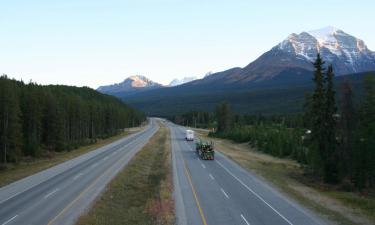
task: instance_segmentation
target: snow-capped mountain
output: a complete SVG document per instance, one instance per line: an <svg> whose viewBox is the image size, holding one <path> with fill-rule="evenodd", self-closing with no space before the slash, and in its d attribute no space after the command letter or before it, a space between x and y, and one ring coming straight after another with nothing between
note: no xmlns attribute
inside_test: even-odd
<svg viewBox="0 0 375 225"><path fill-rule="evenodd" d="M177 78L171 81L168 86L172 86L171 87L180 85L193 81L197 79L197 77L193 77L195 76L191 77L185 77L181 79L177 79Z"/></svg>
<svg viewBox="0 0 375 225"><path fill-rule="evenodd" d="M211 76L204 78L201 82L206 84L212 81L223 83L234 83L239 82L243 83L264 81L275 78L280 74L289 71L295 70L302 74L301 70L311 71L313 68L312 63L319 52L325 62L326 60L326 66L332 64L334 69L335 75L341 75L371 71L375 71L375 53L368 49L363 41L353 36L348 34L341 30L333 27L327 27L322 29L305 32L298 34L292 33L284 40L252 62L243 68L238 68L213 74Z"/></svg>
<svg viewBox="0 0 375 225"><path fill-rule="evenodd" d="M339 29L332 27L327 27L322 29L305 32L298 34L292 34L274 48L274 50L280 50L291 54L301 59L313 61L319 51L324 60L328 63L332 63L337 75L375 70L375 53L369 50L362 40L350 35Z"/></svg>
<svg viewBox="0 0 375 225"><path fill-rule="evenodd" d="M132 92L136 91L153 89L162 87L162 85L151 80L144 76L138 75L134 75L136 76L131 76L125 79L123 82L110 85L102 86L101 86L97 89L99 92L116 95L116 93L121 93Z"/></svg>

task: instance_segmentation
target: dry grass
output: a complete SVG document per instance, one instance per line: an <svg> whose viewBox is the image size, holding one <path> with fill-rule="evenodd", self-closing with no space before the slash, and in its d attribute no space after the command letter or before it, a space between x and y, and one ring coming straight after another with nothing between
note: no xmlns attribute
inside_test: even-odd
<svg viewBox="0 0 375 225"><path fill-rule="evenodd" d="M316 185L312 186L306 183L301 166L295 161L286 159L282 159L267 155L253 149L247 144L238 144L227 140L207 137L208 132L201 130L196 130L197 134L203 136L205 139L214 140L216 149L238 163L243 167L257 174L260 178L265 180L270 183L281 191L317 213L334 224L375 224L375 212L374 214L375 199L368 198L364 199L360 196L349 192L342 192L330 189L320 188Z"/></svg>
<svg viewBox="0 0 375 225"><path fill-rule="evenodd" d="M77 223L80 225L105 225L130 224L134 225L139 224L145 225L150 224L160 224L171 225L175 223L174 212L174 202L172 196L173 191L171 171L171 165L170 138L168 130L163 125L158 132L153 136L148 144L139 152L134 157L125 168L111 181L106 190L98 200L94 204L91 210L80 218Z"/></svg>
<svg viewBox="0 0 375 225"><path fill-rule="evenodd" d="M50 153L47 157L32 159L8 166L8 168L4 170L0 170L0 187L4 186L18 180L36 173L49 168L86 153L106 145L111 143L124 137L130 134L139 131L144 127L139 127L137 128L132 128L121 133L121 134L105 139L100 139L94 144L83 146L77 149L70 151L58 152L54 152Z"/></svg>

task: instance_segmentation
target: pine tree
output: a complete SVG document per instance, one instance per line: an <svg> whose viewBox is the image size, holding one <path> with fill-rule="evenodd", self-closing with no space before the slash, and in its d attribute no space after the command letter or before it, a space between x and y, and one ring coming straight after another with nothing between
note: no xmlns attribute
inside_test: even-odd
<svg viewBox="0 0 375 225"><path fill-rule="evenodd" d="M311 131L311 136L309 144L310 153L309 154L309 160L314 172L320 176L325 171L321 169L325 164L324 160L326 159L325 154L325 130L324 120L326 116L325 107L326 100L325 99L326 92L325 89L325 83L324 74L325 70L323 66L325 62L322 59L318 53L316 61L313 63L315 69L314 74L313 80L315 84L315 88L313 93L310 99L311 102L307 104L309 110L307 113L308 122L304 124L308 124Z"/></svg>
<svg viewBox="0 0 375 225"><path fill-rule="evenodd" d="M325 182L332 183L338 183L338 169L339 155L336 149L336 123L337 125L336 118L337 108L335 102L335 94L333 80L334 74L332 65L330 65L327 70L325 80L326 78L326 88L324 109L325 111L324 126L323 133L325 137L324 143L325 145L322 156L325 158L323 160L325 164L324 167L324 178Z"/></svg>

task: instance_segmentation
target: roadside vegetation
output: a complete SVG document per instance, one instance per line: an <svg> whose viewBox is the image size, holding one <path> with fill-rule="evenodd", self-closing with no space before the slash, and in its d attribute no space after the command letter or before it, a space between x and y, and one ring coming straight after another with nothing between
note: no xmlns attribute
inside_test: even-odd
<svg viewBox="0 0 375 225"><path fill-rule="evenodd" d="M359 102L355 101L353 90L350 81L344 81L338 91L334 84L334 71L330 65L326 66L319 54L314 64L315 68L313 79L315 86L312 93L306 96L304 112L299 114L266 116L258 115L237 115L232 112L229 104L225 102L217 105L214 113L192 112L177 116L171 119L178 123L203 128L209 128L211 137L228 139L238 143L243 143L254 150L284 159L292 160L297 166L288 172L288 166L278 168L284 171L304 187L324 193L325 197L337 200L338 204L355 208L360 211L360 215L368 215L374 222L375 202L375 153L374 149L375 143L375 74L370 74L363 80L363 92ZM244 160L238 159L245 167L249 167ZM251 158L245 156L250 162L252 162ZM272 167L263 169L269 171ZM274 177L278 181L278 174ZM320 207L325 208L323 202ZM308 198L301 195L304 200ZM348 223L349 220L343 222Z"/></svg>
<svg viewBox="0 0 375 225"><path fill-rule="evenodd" d="M169 131L165 126L161 126L158 132L151 138L149 143L139 152L135 156L124 169L111 181L106 190L102 195L94 204L91 210L80 218L77 223L79 225L130 224L134 225L138 224L143 225L153 224L157 225L161 224L166 225L170 225L175 224L174 213L174 202L172 197L173 189L173 183L171 171L171 151Z"/></svg>
<svg viewBox="0 0 375 225"><path fill-rule="evenodd" d="M58 154L65 151L71 151L86 145L95 144L99 139L103 139L117 135L122 132L126 128L138 126L145 120L145 116L141 113L129 107L116 98L96 92L96 91L86 87L82 88L58 85L52 85L44 86L33 83L26 84L22 81L8 79L6 75L0 76L0 170L6 170L24 162L28 162L40 158L48 158L52 155Z"/></svg>

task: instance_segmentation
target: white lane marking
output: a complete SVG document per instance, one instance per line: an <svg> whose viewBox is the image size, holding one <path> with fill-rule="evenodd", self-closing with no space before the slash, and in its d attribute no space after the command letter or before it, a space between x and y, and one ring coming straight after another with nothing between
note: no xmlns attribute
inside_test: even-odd
<svg viewBox="0 0 375 225"><path fill-rule="evenodd" d="M242 214L241 213L241 217L247 225L251 225L250 224Z"/></svg>
<svg viewBox="0 0 375 225"><path fill-rule="evenodd" d="M212 174L209 174L209 177L213 180L214 180L214 176L213 178Z"/></svg>
<svg viewBox="0 0 375 225"><path fill-rule="evenodd" d="M200 165L204 168L205 168L207 167L203 164Z"/></svg>
<svg viewBox="0 0 375 225"><path fill-rule="evenodd" d="M220 188L222 192L225 196L228 200L229 198L229 197L225 191L223 190L225 189Z"/></svg>
<svg viewBox="0 0 375 225"><path fill-rule="evenodd" d="M76 180L84 174L82 173L80 173L76 175L73 179L74 180Z"/></svg>
<svg viewBox="0 0 375 225"><path fill-rule="evenodd" d="M99 163L94 163L91 167L91 168L95 168L98 164Z"/></svg>
<svg viewBox="0 0 375 225"><path fill-rule="evenodd" d="M58 191L60 190L57 188L55 190L51 192L44 196L45 199L51 196L57 192Z"/></svg>
<svg viewBox="0 0 375 225"><path fill-rule="evenodd" d="M103 158L103 162L104 161L108 159L108 156L107 156Z"/></svg>
<svg viewBox="0 0 375 225"><path fill-rule="evenodd" d="M268 206L282 218L289 224L292 225L294 224L290 222L290 221L274 208L266 201L259 195L255 192L249 187L241 180L237 177L223 165L219 162L220 161L214 160L225 170L241 184L248 190L252 193L259 199Z"/></svg>
<svg viewBox="0 0 375 225"><path fill-rule="evenodd" d="M2 224L3 225L5 225L9 223L17 217L19 215L16 215L14 216Z"/></svg>
<svg viewBox="0 0 375 225"><path fill-rule="evenodd" d="M19 192L11 196L4 200L0 201L0 205L1 204L4 202L5 202L10 199L24 192L24 191L20 192ZM31 188L35 186L37 186L35 185L33 186L31 186Z"/></svg>

